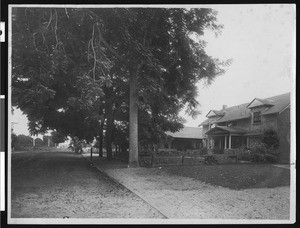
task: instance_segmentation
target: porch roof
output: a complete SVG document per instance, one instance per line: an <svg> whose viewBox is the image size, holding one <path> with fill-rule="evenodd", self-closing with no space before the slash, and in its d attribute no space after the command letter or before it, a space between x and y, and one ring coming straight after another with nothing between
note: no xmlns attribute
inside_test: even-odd
<svg viewBox="0 0 300 228"><path fill-rule="evenodd" d="M228 134L236 134L240 135L246 133L246 131L244 130L239 129L239 128L223 126L217 126L213 128L205 133L205 134L209 135Z"/></svg>
<svg viewBox="0 0 300 228"><path fill-rule="evenodd" d="M186 126L177 132L166 132L166 134L173 137L174 138L178 138L195 139L203 139L202 128L196 127L186 127Z"/></svg>

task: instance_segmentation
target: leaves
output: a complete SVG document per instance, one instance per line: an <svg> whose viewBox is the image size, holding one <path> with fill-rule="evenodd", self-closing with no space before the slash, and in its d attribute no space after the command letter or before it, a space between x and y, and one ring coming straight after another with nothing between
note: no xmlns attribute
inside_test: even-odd
<svg viewBox="0 0 300 228"><path fill-rule="evenodd" d="M116 134L120 138L124 139L127 133L129 96L129 81L135 67L141 66L138 76L138 94L140 141L145 144L158 143L161 138L165 137L165 130L177 131L183 126L183 119L178 116L180 111L185 107L187 113L195 117L198 113L197 91L196 82L203 78L210 82L216 77L224 72L224 67L231 65L230 61L221 61L207 55L205 51L206 43L201 38L205 29L212 29L217 35L222 27L217 23L216 12L210 9L158 8L57 8L13 8L12 22L13 50L12 57L13 75L12 79L13 105L22 109L29 118L31 132L40 132L55 128L58 133L90 139L98 134L99 122L106 123L106 128L109 128L107 113L112 113L109 117ZM121 121L124 125L113 120ZM65 112L58 112L61 108Z"/></svg>

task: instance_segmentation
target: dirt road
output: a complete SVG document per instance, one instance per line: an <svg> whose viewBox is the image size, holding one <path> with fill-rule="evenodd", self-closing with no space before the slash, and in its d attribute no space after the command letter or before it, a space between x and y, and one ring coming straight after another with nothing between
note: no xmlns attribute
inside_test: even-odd
<svg viewBox="0 0 300 228"><path fill-rule="evenodd" d="M119 184L113 181L105 174L100 172L81 156L70 152L27 152L12 155L12 187L11 192L12 196L11 205L11 217L14 218L110 218L165 218L162 214L133 193Z"/></svg>

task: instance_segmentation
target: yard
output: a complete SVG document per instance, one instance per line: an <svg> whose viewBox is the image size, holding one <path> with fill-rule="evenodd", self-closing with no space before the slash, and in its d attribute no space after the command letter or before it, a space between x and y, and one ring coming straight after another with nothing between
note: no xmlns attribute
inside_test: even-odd
<svg viewBox="0 0 300 228"><path fill-rule="evenodd" d="M193 178L204 182L210 184L218 186L226 187L232 189L266 188L272 188L282 186L290 186L290 170L282 168L269 164L231 164L229 165L209 165L187 166L174 166L162 167L163 171L172 174L187 177Z"/></svg>

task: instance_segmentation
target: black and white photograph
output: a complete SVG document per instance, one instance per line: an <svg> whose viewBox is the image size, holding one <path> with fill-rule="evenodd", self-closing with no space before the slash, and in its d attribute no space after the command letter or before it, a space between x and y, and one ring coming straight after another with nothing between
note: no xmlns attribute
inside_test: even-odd
<svg viewBox="0 0 300 228"><path fill-rule="evenodd" d="M295 4L271 4L153 5L149 4L127 5L57 5L10 4L8 8L8 161L7 223L12 224L255 224L283 224L294 223L296 219L295 150L296 8Z"/></svg>

